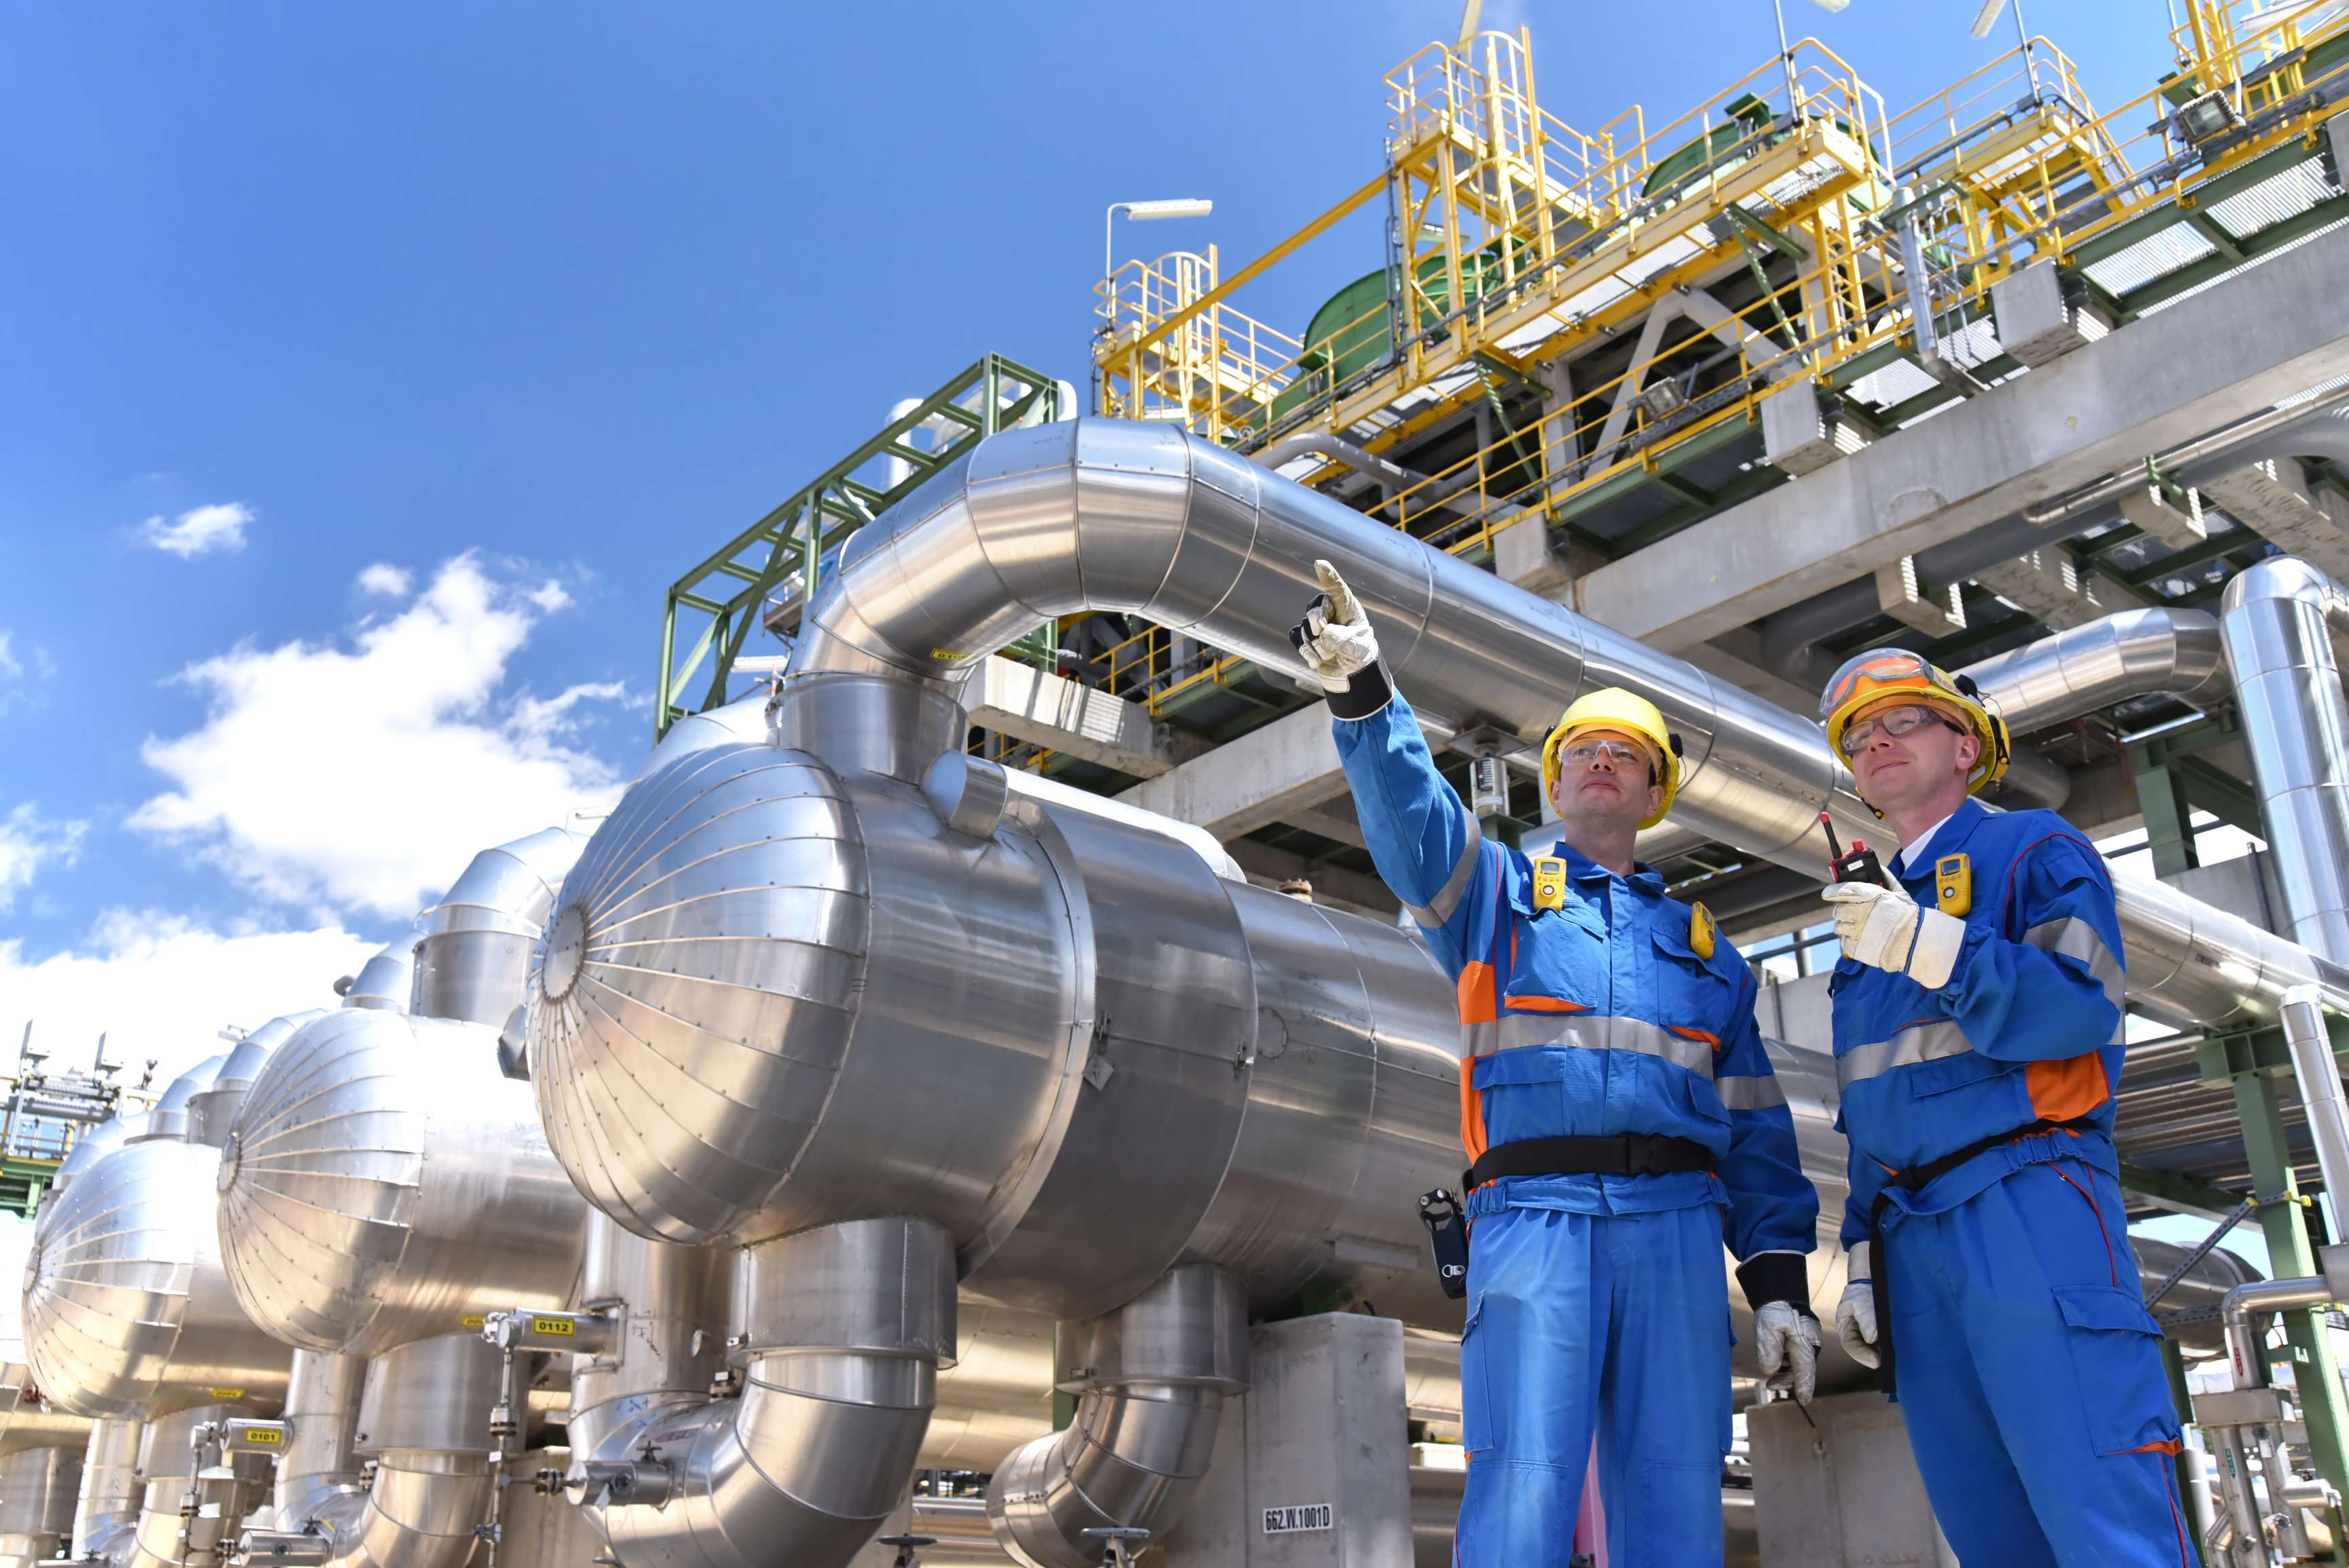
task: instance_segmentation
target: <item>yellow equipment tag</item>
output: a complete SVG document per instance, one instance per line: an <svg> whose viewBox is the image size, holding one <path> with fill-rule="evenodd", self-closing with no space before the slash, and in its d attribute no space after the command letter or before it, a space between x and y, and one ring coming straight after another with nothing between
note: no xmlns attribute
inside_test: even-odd
<svg viewBox="0 0 2349 1568"><path fill-rule="evenodd" d="M214 1387L207 1390L213 1398L222 1400L236 1400L243 1398L246 1391L242 1387Z"/></svg>
<svg viewBox="0 0 2349 1568"><path fill-rule="evenodd" d="M1716 944L1716 925L1713 918L1703 903L1696 903L1692 909L1689 940L1692 950L1700 959L1709 961L1713 957Z"/></svg>
<svg viewBox="0 0 2349 1568"><path fill-rule="evenodd" d="M1969 913L1971 906L1972 888L1970 860L1964 852L1939 857L1935 864L1937 906L1942 913L1961 918Z"/></svg>
<svg viewBox="0 0 2349 1568"><path fill-rule="evenodd" d="M575 1326L569 1319L534 1316L532 1321L532 1332L554 1336L573 1336L575 1333Z"/></svg>
<svg viewBox="0 0 2349 1568"><path fill-rule="evenodd" d="M1568 882L1568 862L1561 857L1534 857L1531 861L1534 877L1533 906L1537 911L1561 909L1565 902Z"/></svg>
<svg viewBox="0 0 2349 1568"><path fill-rule="evenodd" d="M460 1318L460 1326L469 1329L479 1329L484 1326L486 1316L482 1314L464 1314Z"/></svg>
<svg viewBox="0 0 2349 1568"><path fill-rule="evenodd" d="M264 1428L247 1429L244 1440L254 1446L280 1446L283 1441L283 1435L278 1429Z"/></svg>

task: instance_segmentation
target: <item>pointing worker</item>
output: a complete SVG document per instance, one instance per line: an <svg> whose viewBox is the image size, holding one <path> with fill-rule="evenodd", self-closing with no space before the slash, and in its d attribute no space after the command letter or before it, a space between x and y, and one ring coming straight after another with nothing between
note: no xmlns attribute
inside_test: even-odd
<svg viewBox="0 0 2349 1568"><path fill-rule="evenodd" d="M1816 1194L1800 1170L1791 1119L1754 1024L1753 976L1704 911L1667 898L1656 873L1632 861L1636 830L1664 818L1679 783L1678 745L1652 704L1619 688L1588 693L1568 709L1543 748L1544 787L1558 814L1559 843L1537 859L1489 841L1436 769L1410 707L1391 686L1367 615L1327 562L1316 564L1323 590L1291 638L1326 689L1340 754L1374 861L1456 981L1464 1031L1463 1130L1472 1235L1463 1356L1464 1429L1471 1460L1455 1542L1462 1568L1566 1568L1595 1429L1610 1561L1649 1568L1722 1563L1721 1461L1731 1439L1730 1350L1722 1247L1728 1241L1754 1316L1759 1361L1775 1386L1810 1400L1819 1329L1809 1310L1805 1255L1816 1247Z"/></svg>
<svg viewBox="0 0 2349 1568"><path fill-rule="evenodd" d="M1820 704L1828 740L1853 770L1859 794L1900 841L1890 886L1854 881L1826 888L1844 955L1832 978L1834 1047L1852 1180L1842 1233L1851 1279L1836 1315L1842 1341L1898 1397L1937 1518L1967 1564L2192 1568L2172 1469L2180 1432L2127 1232L2112 1133L2122 1054L2124 975L2114 894L2103 859L2065 821L2046 810L1992 813L1968 797L2004 771L2008 737L1970 686L1897 647L1857 655L1834 676Z"/></svg>

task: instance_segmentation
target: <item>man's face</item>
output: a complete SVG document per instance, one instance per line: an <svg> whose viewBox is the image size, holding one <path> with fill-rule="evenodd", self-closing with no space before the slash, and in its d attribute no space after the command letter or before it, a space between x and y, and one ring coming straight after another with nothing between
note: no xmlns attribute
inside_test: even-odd
<svg viewBox="0 0 2349 1568"><path fill-rule="evenodd" d="M1551 801L1561 820L1609 827L1625 821L1634 826L1661 810L1662 786L1651 780L1648 744L1622 731L1596 728L1577 733L1564 749Z"/></svg>
<svg viewBox="0 0 2349 1568"><path fill-rule="evenodd" d="M1924 705L1888 701L1863 711L1852 722L1846 735L1861 738L1860 748L1849 758L1861 797L1888 816L1944 804L1951 810L1964 798L1967 776L1980 755L1981 744L1971 733L1953 727L1939 710ZM1927 719L1899 735L1892 733L1902 722L1904 708L1925 713Z"/></svg>

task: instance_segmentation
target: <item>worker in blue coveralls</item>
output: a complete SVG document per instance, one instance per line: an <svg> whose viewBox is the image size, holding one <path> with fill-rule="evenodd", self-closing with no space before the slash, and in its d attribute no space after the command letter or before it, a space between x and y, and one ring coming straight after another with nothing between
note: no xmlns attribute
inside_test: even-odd
<svg viewBox="0 0 2349 1568"><path fill-rule="evenodd" d="M1338 748L1375 863L1455 981L1464 1043L1461 1087L1471 1243L1462 1362L1464 1436L1470 1460L1455 1542L1461 1568L1567 1568L1595 1428L1609 1561L1625 1568L1674 1568L1723 1562L1721 1471L1731 1437L1731 1339L1723 1246L1726 1239L1754 1315L1758 1361L1775 1387L1809 1402L1821 1330L1809 1307L1806 1256L1815 1249L1818 1198L1800 1169L1791 1118L1755 1026L1753 975L1702 908L1668 899L1656 872L1632 861L1636 830L1663 819L1679 783L1678 744L1653 705L1622 689L1590 692L1570 706L1543 748L1544 788L1557 813L1560 842L1535 859L1490 841L1436 769L1410 707L1392 687L1366 614L1327 562L1316 563L1323 591L1291 637L1326 689Z"/></svg>
<svg viewBox="0 0 2349 1568"><path fill-rule="evenodd" d="M1829 742L1854 771L1858 793L1900 843L1889 882L1842 882L1826 888L1843 954L1830 984L1841 1120L1850 1144L1850 1195L1841 1232L1851 1266L1836 1323L1844 1346L1897 1395L1935 1512L1961 1562L2003 1568L2190 1568L2194 1562L2172 1470L2181 1434L2128 1239L2112 1134L2123 1052L2124 974L2114 893L2102 857L2066 823L2046 810L1992 813L1968 797L2003 772L2009 750L2003 727L1971 690L1913 652L1877 649L1850 659L1828 684L1820 707Z"/></svg>

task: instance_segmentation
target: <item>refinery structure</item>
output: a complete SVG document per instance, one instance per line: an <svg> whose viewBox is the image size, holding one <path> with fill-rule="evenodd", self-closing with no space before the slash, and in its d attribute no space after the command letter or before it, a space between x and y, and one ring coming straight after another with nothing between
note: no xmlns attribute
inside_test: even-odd
<svg viewBox="0 0 2349 1568"><path fill-rule="evenodd" d="M0 1396L0 1560L402 1568L833 1568L966 1564L1439 1568L1463 1486L1460 1305L1440 1288L1418 1200L1461 1177L1461 1019L1454 987L1370 864L1319 696L1288 637L1325 559L1355 587L1441 762L1490 838L1542 841L1541 744L1569 701L1609 686L1652 699L1686 743L1679 805L1639 851L1756 964L1761 1027L1823 1208L1812 1301L1842 1294L1845 1168L1818 902L1826 837L1882 837L1815 719L1821 680L1853 651L1898 643L1971 677L2016 739L2002 803L2054 810L2099 841L2140 841L2154 874L2117 882L2130 1021L2116 1137L2131 1216L2199 1215L2208 1241L2137 1245L2187 1441L2176 1465L2208 1564L2349 1562L2349 1401L2333 1326L2349 1262L2311 1193L2349 1190L2349 1119L2333 1042L2349 1043L2349 707L2334 648L2349 616L2349 3L2178 0L2173 71L2121 106L2091 104L2065 52L2036 36L1916 106L1885 105L1855 63L1806 40L1693 107L1574 129L1540 106L1528 36L1477 31L1409 57L1382 83L1385 162L1264 255L1127 261L1102 281L1088 366L989 356L919 398L676 582L660 628L657 742L616 808L482 851L329 1007L275 1018L160 1089L26 1057L0 1137L0 1195L29 1216L21 1364ZM1768 1401L1740 1349L1741 1439L1722 1476L1731 1563L1948 1563L1898 1415L1829 1336L1815 1406ZM1250 315L1258 280L1309 268L1332 292L1307 322ZM2197 841L2219 824L2267 848L2204 866ZM2238 1223L2263 1233L2271 1278L2217 1243ZM1332 249L1381 222L1382 253Z"/></svg>

